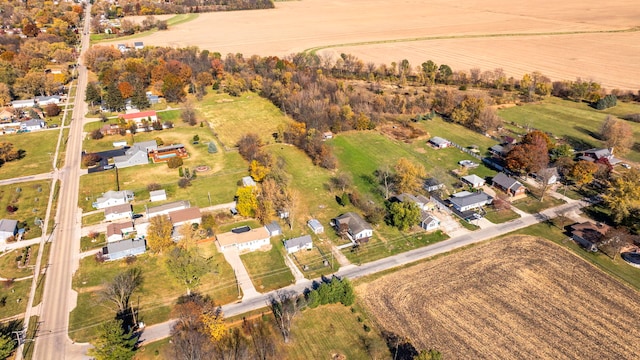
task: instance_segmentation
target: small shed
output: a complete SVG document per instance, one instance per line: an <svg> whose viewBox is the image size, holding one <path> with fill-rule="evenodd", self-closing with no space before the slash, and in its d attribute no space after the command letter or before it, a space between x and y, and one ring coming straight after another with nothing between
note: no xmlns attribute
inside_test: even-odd
<svg viewBox="0 0 640 360"><path fill-rule="evenodd" d="M280 226L276 221L272 221L271 223L265 225L265 229L266 228L268 232L270 237L281 235L282 235L282 230Z"/></svg>
<svg viewBox="0 0 640 360"><path fill-rule="evenodd" d="M427 178L424 183L423 188L429 192L436 191L445 187L444 183L435 178Z"/></svg>
<svg viewBox="0 0 640 360"><path fill-rule="evenodd" d="M440 220L438 218L431 214L427 212L422 212L421 215L421 221L420 225L424 230L429 231L434 230L438 228L440 224Z"/></svg>
<svg viewBox="0 0 640 360"><path fill-rule="evenodd" d="M113 147L118 148L127 146L127 142L125 141L116 141L112 143Z"/></svg>
<svg viewBox="0 0 640 360"><path fill-rule="evenodd" d="M256 183L251 176L246 176L242 178L242 184L244 187L251 186L255 187L257 185Z"/></svg>
<svg viewBox="0 0 640 360"><path fill-rule="evenodd" d="M305 235L300 237L295 238L284 241L284 246L288 254L291 254L304 249L310 250L313 247L311 235Z"/></svg>
<svg viewBox="0 0 640 360"><path fill-rule="evenodd" d="M428 140L429 143L436 148L440 149L448 147L451 145L451 142L443 138L439 137L434 137Z"/></svg>
<svg viewBox="0 0 640 360"><path fill-rule="evenodd" d="M312 230L315 234L320 234L324 232L324 228L322 224L316 219L312 219L308 221L307 224Z"/></svg>
<svg viewBox="0 0 640 360"><path fill-rule="evenodd" d="M158 190L150 191L150 201L152 202L163 201L167 200L166 191L163 189Z"/></svg>

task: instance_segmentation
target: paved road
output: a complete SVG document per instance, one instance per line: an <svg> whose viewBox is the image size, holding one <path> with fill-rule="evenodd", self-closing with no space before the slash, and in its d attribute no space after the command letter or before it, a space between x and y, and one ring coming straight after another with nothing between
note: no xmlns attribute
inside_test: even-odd
<svg viewBox="0 0 640 360"><path fill-rule="evenodd" d="M57 359L79 359L83 355L74 351L79 348L72 345L68 336L69 312L75 304L75 294L71 288L72 273L77 269L79 262L78 256L80 232L78 201L78 196L80 169L80 157L82 146L83 115L86 111L86 106L84 102L87 79L87 69L81 64L78 68L77 90L75 98L73 116L71 121L64 168L61 174L61 183L58 210L56 217L58 224L53 233L53 238L42 302L40 308L40 324L38 334L35 340L34 359L50 360ZM82 39L80 60L89 45L89 35L84 35ZM90 13L91 5L87 4L85 15L85 28L89 28Z"/></svg>
<svg viewBox="0 0 640 360"><path fill-rule="evenodd" d="M571 202L544 211L538 214L528 214L521 218L502 224L497 224L489 228L484 228L428 246L392 256L358 266L350 265L341 268L335 275L354 279L397 267L483 241L509 233L555 217L560 213L575 211L587 205L587 203L568 199ZM265 307L276 291L273 291L244 299L240 302L221 306L226 317L234 316ZM166 322L147 327L141 337L142 342L153 342L168 337L172 326L175 320L171 320ZM299 294L312 284L313 280L304 280L280 290L294 292Z"/></svg>

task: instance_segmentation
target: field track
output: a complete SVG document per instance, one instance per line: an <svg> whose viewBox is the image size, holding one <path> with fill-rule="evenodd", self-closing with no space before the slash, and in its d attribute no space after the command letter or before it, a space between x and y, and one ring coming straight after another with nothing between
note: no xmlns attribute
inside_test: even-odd
<svg viewBox="0 0 640 360"><path fill-rule="evenodd" d="M560 247L542 239L521 236L488 242L477 247L408 268L358 286L357 291L368 309L383 329L408 337L418 349L437 348L449 359L487 358L504 359L629 359L636 358L640 340L640 293L622 284Z"/></svg>
<svg viewBox="0 0 640 360"><path fill-rule="evenodd" d="M503 0L489 0L481 2L470 0L451 1L447 0L408 0L401 3L385 0L301 0L276 3L276 9L199 14L198 19L140 38L148 45L184 47L195 46L224 54L234 53L282 56L311 49L335 58L341 53L352 53L367 62L391 64L407 58L414 67L429 59L462 70L478 67L482 70L504 69L508 76L520 77L526 72L539 71L555 80L581 77L595 80L610 88L640 89L640 68L636 63L640 56L639 7L636 0L619 0L614 3L594 0L541 0L534 3Z"/></svg>

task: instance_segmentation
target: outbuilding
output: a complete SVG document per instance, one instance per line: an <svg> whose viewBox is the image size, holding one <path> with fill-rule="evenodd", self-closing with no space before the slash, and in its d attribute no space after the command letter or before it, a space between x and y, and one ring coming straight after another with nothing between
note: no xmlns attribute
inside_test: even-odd
<svg viewBox="0 0 640 360"><path fill-rule="evenodd" d="M304 249L310 250L313 246L312 239L310 235L303 235L305 236L298 237L284 241L284 246L288 254L291 254Z"/></svg>

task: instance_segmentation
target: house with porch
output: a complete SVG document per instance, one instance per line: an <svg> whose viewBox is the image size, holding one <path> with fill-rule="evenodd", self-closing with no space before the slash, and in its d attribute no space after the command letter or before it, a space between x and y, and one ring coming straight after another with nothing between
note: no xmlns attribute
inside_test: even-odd
<svg viewBox="0 0 640 360"><path fill-rule="evenodd" d="M492 178L492 182L493 186L501 190L507 194L512 197L523 196L526 192L526 187L521 183L515 179L509 176L504 173L500 172Z"/></svg>
<svg viewBox="0 0 640 360"><path fill-rule="evenodd" d="M149 163L149 152L153 151L157 149L157 144L155 140L152 140L143 142L134 143L132 147L126 150L125 155L113 157L115 167L119 168L123 168L140 165L145 165Z"/></svg>
<svg viewBox="0 0 640 360"><path fill-rule="evenodd" d="M311 250L313 247L312 239L310 235L306 235L290 239L284 241L284 247L288 254L292 254L301 250Z"/></svg>
<svg viewBox="0 0 640 360"><path fill-rule="evenodd" d="M373 234L373 228L359 215L353 212L348 212L337 217L331 220L331 224L337 232L338 234L347 236L352 243L356 244L368 242Z"/></svg>

